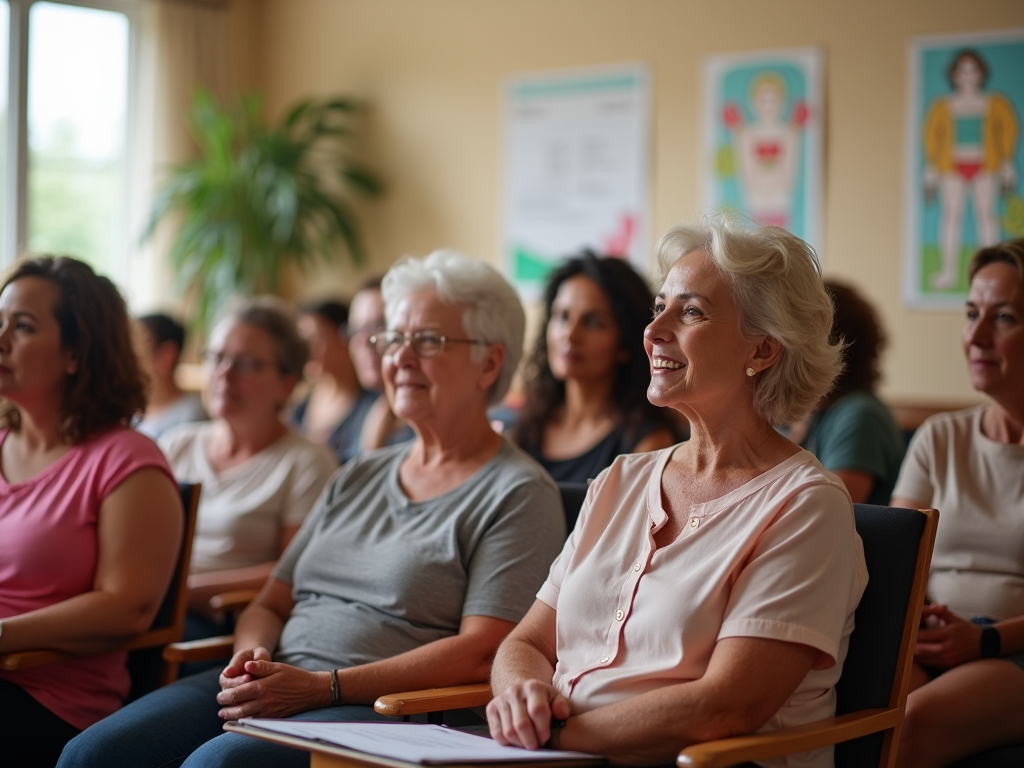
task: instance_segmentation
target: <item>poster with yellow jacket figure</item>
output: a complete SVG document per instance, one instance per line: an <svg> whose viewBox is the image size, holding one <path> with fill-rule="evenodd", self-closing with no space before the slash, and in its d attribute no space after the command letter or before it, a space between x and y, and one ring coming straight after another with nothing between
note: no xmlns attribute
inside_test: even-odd
<svg viewBox="0 0 1024 768"><path fill-rule="evenodd" d="M909 122L907 185L908 206L906 292L909 303L920 306L962 308L967 289L966 264L977 249L1011 237L1024 236L1024 153L1020 135L1024 101L1024 30L913 40L911 46L911 113Z"/></svg>

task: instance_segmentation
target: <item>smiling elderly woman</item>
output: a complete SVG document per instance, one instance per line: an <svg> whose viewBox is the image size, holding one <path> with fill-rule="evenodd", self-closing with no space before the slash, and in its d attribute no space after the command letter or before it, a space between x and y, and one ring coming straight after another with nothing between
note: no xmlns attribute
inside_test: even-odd
<svg viewBox="0 0 1024 768"><path fill-rule="evenodd" d="M514 289L492 268L453 253L437 252L422 260L408 259L391 269L383 283L388 329L374 340L382 354L385 389L396 413L415 429L416 440L354 458L337 473L254 603L239 617L234 656L224 671L193 676L146 697L83 733L65 749L60 766L215 766L305 766L307 754L220 731L224 720L253 716L332 720L376 719L370 704L386 692L485 681L496 647L523 615L565 535L558 489L538 465L491 430L485 409L505 394L522 350L524 314Z"/></svg>
<svg viewBox="0 0 1024 768"><path fill-rule="evenodd" d="M665 279L644 337L652 373L648 396L654 404L677 409L691 423L691 440L659 452L621 456L592 483L579 520L528 615L500 647L491 679L496 698L487 706L491 732L497 741L535 748L549 740L552 717L567 721L551 740L561 748L599 753L618 763L665 763L690 743L814 720L834 714L834 690L867 576L849 497L841 481L772 427L803 415L827 391L838 368L839 349L828 344L831 310L811 248L788 232L770 226L744 232L722 219L669 230L658 244L658 260ZM786 766L831 766L831 749L806 754Z"/></svg>

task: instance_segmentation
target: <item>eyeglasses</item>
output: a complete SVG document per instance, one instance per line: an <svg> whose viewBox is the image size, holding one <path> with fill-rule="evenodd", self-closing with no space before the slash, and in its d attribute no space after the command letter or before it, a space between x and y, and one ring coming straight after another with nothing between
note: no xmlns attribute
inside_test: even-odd
<svg viewBox="0 0 1024 768"><path fill-rule="evenodd" d="M350 341L358 337L363 337L367 336L372 338L374 334L381 334L385 329L385 324L379 321L368 325L355 327L351 326L346 326L343 330L343 335Z"/></svg>
<svg viewBox="0 0 1024 768"><path fill-rule="evenodd" d="M381 356L394 354L407 343L411 346L413 352L419 357L433 357L442 353L446 344L454 343L477 344L486 345L490 343L482 340L450 338L431 331L418 331L408 335L397 331L387 331L370 337L370 342Z"/></svg>
<svg viewBox="0 0 1024 768"><path fill-rule="evenodd" d="M231 356L218 352L207 350L202 353L202 359L207 366L214 370L234 371L242 375L251 375L259 373L269 367L277 365L277 362L245 356Z"/></svg>

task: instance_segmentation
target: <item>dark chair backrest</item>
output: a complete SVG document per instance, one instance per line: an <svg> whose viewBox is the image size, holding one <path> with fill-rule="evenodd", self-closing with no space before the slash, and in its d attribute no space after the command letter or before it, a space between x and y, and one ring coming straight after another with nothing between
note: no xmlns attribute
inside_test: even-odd
<svg viewBox="0 0 1024 768"><path fill-rule="evenodd" d="M128 701L132 701L170 681L164 671L165 667L162 657L163 646L182 639L188 598L187 581L190 565L193 537L201 488L199 484L179 483L185 526L174 573L167 592L149 631L136 642L145 646L129 651L128 666L131 682L131 688Z"/></svg>
<svg viewBox="0 0 1024 768"><path fill-rule="evenodd" d="M919 511L863 504L855 504L856 528L863 542L869 581L855 615L855 628L850 638L848 652L837 688L837 716L864 709L890 706L917 562L917 555L928 517ZM835 768L877 766L882 747L883 734L879 733L838 744L835 751Z"/></svg>
<svg viewBox="0 0 1024 768"><path fill-rule="evenodd" d="M587 483L578 483L560 482L557 483L561 496L565 517L567 534L572 532L586 497L588 487Z"/></svg>

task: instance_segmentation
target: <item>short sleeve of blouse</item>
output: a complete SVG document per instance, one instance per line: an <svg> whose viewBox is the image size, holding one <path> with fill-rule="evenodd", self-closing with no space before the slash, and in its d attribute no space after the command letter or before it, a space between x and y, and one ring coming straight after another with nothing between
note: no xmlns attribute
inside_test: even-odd
<svg viewBox="0 0 1024 768"><path fill-rule="evenodd" d="M807 486L793 495L764 532L733 586L719 637L759 637L803 644L818 649L830 658L817 661L815 669L828 669L838 657L845 625L859 599L867 580L860 539L857 535L849 497L840 489L825 483Z"/></svg>
<svg viewBox="0 0 1024 768"><path fill-rule="evenodd" d="M105 498L132 473L145 468L154 468L164 473L173 484L177 482L162 452L151 439L133 430L126 428L117 428L95 439L95 444L88 452L96 461L98 472L99 485L98 489L100 498Z"/></svg>
<svg viewBox="0 0 1024 768"><path fill-rule="evenodd" d="M297 563L318 528L322 523L328 509L345 488L349 475L358 462L353 461L341 468L322 489L297 532L278 560L271 574L273 578L289 584L294 584L294 571Z"/></svg>
<svg viewBox="0 0 1024 768"><path fill-rule="evenodd" d="M302 439L302 443L297 441L294 448L294 467L291 474L292 483L288 493L283 524L287 526L299 526L305 520L317 501L337 467L337 463L329 451L320 446L309 443Z"/></svg>

